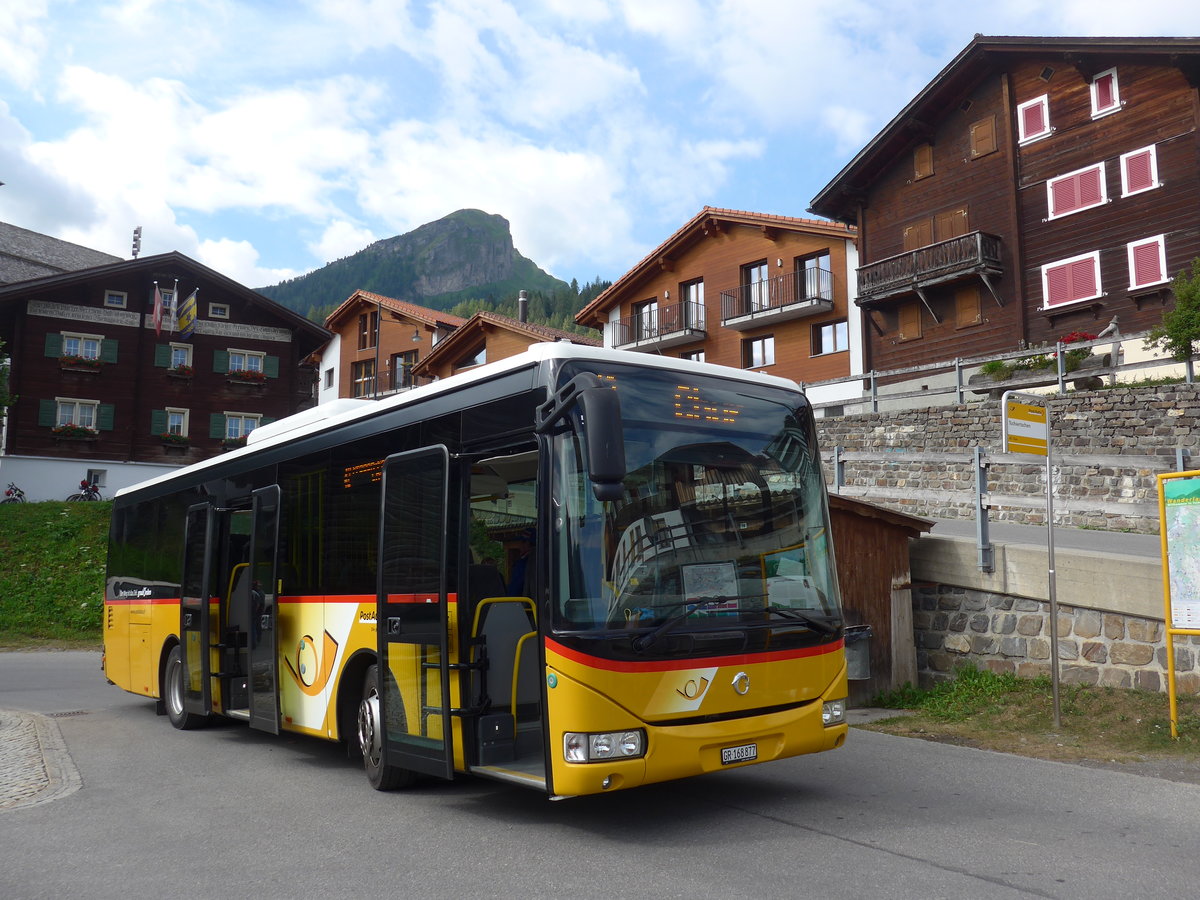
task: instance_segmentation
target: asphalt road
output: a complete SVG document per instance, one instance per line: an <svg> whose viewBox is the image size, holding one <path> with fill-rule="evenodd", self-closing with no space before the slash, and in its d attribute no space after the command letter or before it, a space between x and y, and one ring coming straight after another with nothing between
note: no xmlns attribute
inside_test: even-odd
<svg viewBox="0 0 1200 900"><path fill-rule="evenodd" d="M1200 786L852 730L845 749L606 796L551 803L539 794L480 779L425 784L409 792L377 793L336 746L303 737L261 735L233 722L197 732L177 732L145 701L103 683L96 653L0 653L0 710L56 730L78 776L78 788L43 802L0 809L0 898L279 897L791 898L798 897L978 898L1055 897L1093 900L1191 896L1200 877L1195 831L1200 818ZM12 777L13 761L5 762L0 734L0 773Z"/></svg>

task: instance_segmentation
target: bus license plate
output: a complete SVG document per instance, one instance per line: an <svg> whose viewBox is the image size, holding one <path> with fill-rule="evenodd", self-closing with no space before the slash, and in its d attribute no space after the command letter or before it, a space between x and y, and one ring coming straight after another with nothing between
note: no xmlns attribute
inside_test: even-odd
<svg viewBox="0 0 1200 900"><path fill-rule="evenodd" d="M732 747L722 748L721 754L722 758L722 764L725 765L753 760L757 758L757 745L753 743Z"/></svg>

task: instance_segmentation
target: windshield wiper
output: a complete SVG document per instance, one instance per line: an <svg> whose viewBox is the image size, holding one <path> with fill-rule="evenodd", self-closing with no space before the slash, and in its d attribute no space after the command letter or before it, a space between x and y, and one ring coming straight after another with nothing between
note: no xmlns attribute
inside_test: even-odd
<svg viewBox="0 0 1200 900"><path fill-rule="evenodd" d="M670 616L652 631L633 640L632 645L635 650L642 650L646 649L656 642L663 634L672 629L694 612L702 608L732 601L737 602L739 597L722 595L698 598L680 603L670 608L680 610L674 614Z"/></svg>
<svg viewBox="0 0 1200 900"><path fill-rule="evenodd" d="M777 614L782 617L795 620L827 635L835 634L840 626L838 620L819 617L802 612L791 607L772 605L768 607L770 613Z"/></svg>

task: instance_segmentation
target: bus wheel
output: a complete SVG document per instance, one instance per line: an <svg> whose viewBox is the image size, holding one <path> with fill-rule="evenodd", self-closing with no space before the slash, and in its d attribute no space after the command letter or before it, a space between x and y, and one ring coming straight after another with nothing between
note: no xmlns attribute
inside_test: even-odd
<svg viewBox="0 0 1200 900"><path fill-rule="evenodd" d="M207 723L209 717L185 711L183 701L184 692L183 679L182 652L180 645L175 645L170 651L163 673L160 695L163 699L169 721L176 729L187 730L201 727Z"/></svg>
<svg viewBox="0 0 1200 900"><path fill-rule="evenodd" d="M384 791L410 786L415 780L415 772L383 764L384 723L382 719L377 665L371 665L365 674L362 695L358 711L358 739L366 774L371 784L376 790ZM398 719L403 724L403 712Z"/></svg>

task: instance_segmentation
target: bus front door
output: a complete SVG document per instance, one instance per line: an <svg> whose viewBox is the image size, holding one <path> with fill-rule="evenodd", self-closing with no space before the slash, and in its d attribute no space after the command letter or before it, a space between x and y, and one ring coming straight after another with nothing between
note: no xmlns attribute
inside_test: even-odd
<svg viewBox="0 0 1200 900"><path fill-rule="evenodd" d="M213 560L215 515L209 504L198 504L187 509L180 607L180 635L183 673L182 682L182 706L185 713L208 715L212 707L210 676L210 603L213 597L211 588Z"/></svg>
<svg viewBox="0 0 1200 900"><path fill-rule="evenodd" d="M278 656L277 647L277 600L280 587L277 563L277 553L280 516L280 487L274 485L253 491L253 520L250 551L249 618L248 640L249 666L248 690L250 727L279 734Z"/></svg>
<svg viewBox="0 0 1200 900"><path fill-rule="evenodd" d="M449 452L442 445L389 456L384 465L380 525L377 613L379 691L383 726L383 762L385 766L451 778L453 774L448 654L447 560Z"/></svg>

